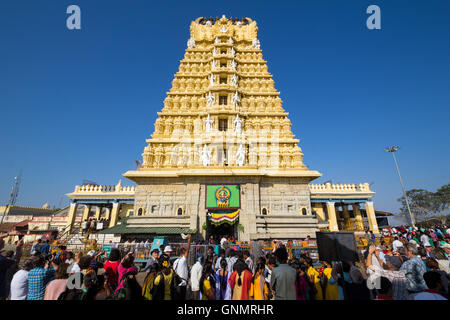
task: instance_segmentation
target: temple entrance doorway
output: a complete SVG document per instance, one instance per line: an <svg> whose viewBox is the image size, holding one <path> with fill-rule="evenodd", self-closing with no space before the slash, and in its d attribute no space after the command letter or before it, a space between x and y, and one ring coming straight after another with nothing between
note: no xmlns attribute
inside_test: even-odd
<svg viewBox="0 0 450 320"><path fill-rule="evenodd" d="M231 222L225 221L218 224L216 223L212 223L210 214L208 214L207 224L206 237L208 239L212 236L214 240L215 243L219 243L222 237L224 236L228 238L229 237L234 237L236 240L238 236L237 229L238 219L235 220Z"/></svg>

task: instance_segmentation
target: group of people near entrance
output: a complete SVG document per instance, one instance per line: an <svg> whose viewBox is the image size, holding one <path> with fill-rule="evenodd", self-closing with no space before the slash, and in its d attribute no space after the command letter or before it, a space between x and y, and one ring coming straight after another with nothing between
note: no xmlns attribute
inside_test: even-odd
<svg viewBox="0 0 450 320"><path fill-rule="evenodd" d="M93 249L85 254L68 252L63 245L55 252L48 253L46 243L36 242L30 258L22 259L23 240L16 242L16 250L2 251L0 257L0 299L21 300L272 300L447 300L449 292L450 268L450 230L445 225L424 229L405 227L391 228L389 233L377 238L377 244L371 243L360 253L360 261L314 261L306 252L297 257L290 257L285 242L277 242L272 253L251 252L232 245L224 238L209 247L206 254L197 256L194 264L190 267L188 261L192 237L188 235L187 246L178 250L176 257L170 245L153 249L146 264L141 268L135 265L135 252L130 245L130 251L113 247L109 254ZM1 239L8 235L0 235L0 250L4 245Z"/></svg>
<svg viewBox="0 0 450 320"><path fill-rule="evenodd" d="M97 231L100 231L107 228L109 224L109 220L102 218L98 219L94 218L90 217L92 218L86 219L82 222L81 228L82 234L83 235L88 232L93 233Z"/></svg>

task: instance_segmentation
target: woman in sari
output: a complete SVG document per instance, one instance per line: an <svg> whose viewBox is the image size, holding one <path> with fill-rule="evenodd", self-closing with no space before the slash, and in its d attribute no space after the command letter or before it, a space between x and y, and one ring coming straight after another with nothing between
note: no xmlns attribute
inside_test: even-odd
<svg viewBox="0 0 450 320"><path fill-rule="evenodd" d="M264 279L265 264L263 263L258 263L255 270L255 273L252 279L250 293L250 297L254 300L269 300L269 289L265 277Z"/></svg>
<svg viewBox="0 0 450 320"><path fill-rule="evenodd" d="M312 259L308 257L305 257L305 263L307 266L307 275L309 279L312 286L312 288L314 292L313 299L316 300L323 300L323 295L319 277L319 272L313 268L312 263Z"/></svg>
<svg viewBox="0 0 450 320"><path fill-rule="evenodd" d="M231 300L231 288L228 282L228 281L230 274L227 269L227 263L225 259L221 259L220 263L220 267L216 272L216 282L215 280L216 288L216 300Z"/></svg>

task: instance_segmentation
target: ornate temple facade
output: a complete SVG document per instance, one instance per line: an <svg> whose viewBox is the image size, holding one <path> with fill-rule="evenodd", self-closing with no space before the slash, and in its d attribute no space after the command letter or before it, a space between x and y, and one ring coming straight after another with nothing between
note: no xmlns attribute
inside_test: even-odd
<svg viewBox="0 0 450 320"><path fill-rule="evenodd" d="M319 228L357 230L369 229L378 232L372 200L373 193L367 184L351 185L310 185L311 181L321 176L319 172L308 168L303 162L303 153L291 129L291 124L261 51L256 22L249 18L239 20L223 17L219 19L198 18L191 23L187 48L155 124L142 155L143 162L136 170L123 173L125 177L135 182L136 186L124 192L123 187L77 186L74 192L68 195L73 201L67 224L74 224L78 204L89 206L103 203L110 221L110 233L121 233L131 229L136 234L169 228L183 232L191 232L206 237L212 234L233 234L241 240L278 239L295 239L313 235ZM118 225L120 218L128 217L125 222ZM361 202L366 209L360 209Z"/></svg>

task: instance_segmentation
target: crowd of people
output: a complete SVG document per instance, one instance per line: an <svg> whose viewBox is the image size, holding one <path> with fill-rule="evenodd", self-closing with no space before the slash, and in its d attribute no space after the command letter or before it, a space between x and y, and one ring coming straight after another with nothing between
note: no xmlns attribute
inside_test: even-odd
<svg viewBox="0 0 450 320"><path fill-rule="evenodd" d="M81 228L82 234L83 235L89 232L89 233L93 233L108 228L109 224L109 219L102 218L98 219L94 218L90 217L92 218L86 219L82 222Z"/></svg>
<svg viewBox="0 0 450 320"><path fill-rule="evenodd" d="M149 254L147 263L139 269L135 262L135 250L139 243L126 243L125 250L113 247L109 254L93 249L85 254L69 252L65 246L59 246L57 251L49 252L50 246L46 240L34 243L30 258L22 259L23 240L16 241L16 251L2 251L0 258L0 299L21 300L272 300L447 300L449 292L450 228L438 226L426 229L403 227L384 229L378 244L374 244L371 236L360 256L360 261L314 261L307 252L297 256L289 256L288 243L277 242L271 253L254 252L231 245L228 238L224 237L215 243L211 238L207 253L195 256L195 263L190 267L188 261L191 245L191 235L187 236L187 246L179 249L175 257L171 245L154 248ZM143 243L145 249L150 248L150 240Z"/></svg>

